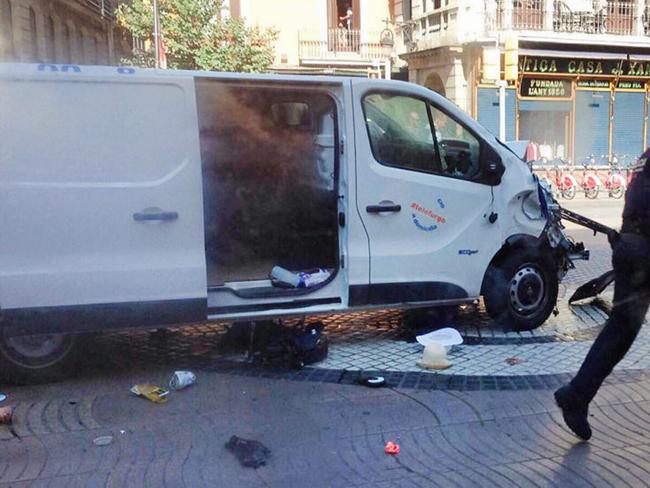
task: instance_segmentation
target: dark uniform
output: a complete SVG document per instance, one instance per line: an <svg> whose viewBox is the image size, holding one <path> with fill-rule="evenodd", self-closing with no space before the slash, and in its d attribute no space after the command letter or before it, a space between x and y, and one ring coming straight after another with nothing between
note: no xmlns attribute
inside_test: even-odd
<svg viewBox="0 0 650 488"><path fill-rule="evenodd" d="M556 391L555 396L557 403L562 409L565 421L575 434L587 441L592 434L587 420L588 406L605 379L630 348L638 333L643 322L650 303L650 147L641 157L640 162L644 160L645 165L641 173L631 182L626 195L621 233L609 239L613 249L612 261L615 277L614 304L611 314L605 326L592 346L579 371L570 383Z"/></svg>

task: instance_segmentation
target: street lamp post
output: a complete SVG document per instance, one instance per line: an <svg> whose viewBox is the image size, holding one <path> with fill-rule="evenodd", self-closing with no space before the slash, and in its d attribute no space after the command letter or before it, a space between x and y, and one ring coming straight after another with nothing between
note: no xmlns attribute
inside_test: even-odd
<svg viewBox="0 0 650 488"><path fill-rule="evenodd" d="M155 67L160 70L161 66L161 56L160 47L161 49L160 40L160 23L158 7L158 0L153 0L154 31L153 34L155 46Z"/></svg>
<svg viewBox="0 0 650 488"><path fill-rule="evenodd" d="M388 27L389 20L386 20L386 28L381 32L380 37L380 44L382 51L382 53L385 57L385 72L384 76L386 80L391 78L391 56L393 52L394 44L394 37L392 31Z"/></svg>

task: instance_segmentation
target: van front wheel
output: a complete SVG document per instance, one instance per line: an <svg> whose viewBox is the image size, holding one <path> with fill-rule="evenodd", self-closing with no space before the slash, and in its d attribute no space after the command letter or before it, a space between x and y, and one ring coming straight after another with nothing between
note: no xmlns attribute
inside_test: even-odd
<svg viewBox="0 0 650 488"><path fill-rule="evenodd" d="M548 256L536 250L528 248L511 253L498 263L491 265L486 274L484 286L484 300L487 312L497 323L507 329L519 331L535 329L545 322L552 312L556 304L558 291L558 281L553 260Z"/></svg>
<svg viewBox="0 0 650 488"><path fill-rule="evenodd" d="M69 373L77 349L78 337L74 335L64 334L45 334L21 336L12 336L7 331L0 328L0 376L12 382L22 384L57 380Z"/></svg>

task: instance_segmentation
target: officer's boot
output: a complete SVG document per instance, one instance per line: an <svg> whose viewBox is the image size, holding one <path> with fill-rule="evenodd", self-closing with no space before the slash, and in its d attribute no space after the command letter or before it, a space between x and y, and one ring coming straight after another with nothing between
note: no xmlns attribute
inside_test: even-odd
<svg viewBox="0 0 650 488"><path fill-rule="evenodd" d="M584 403L578 395L569 384L562 387L555 391L554 395L557 405L561 408L564 420L566 424L575 435L584 440L589 440L592 434L588 419L588 404Z"/></svg>

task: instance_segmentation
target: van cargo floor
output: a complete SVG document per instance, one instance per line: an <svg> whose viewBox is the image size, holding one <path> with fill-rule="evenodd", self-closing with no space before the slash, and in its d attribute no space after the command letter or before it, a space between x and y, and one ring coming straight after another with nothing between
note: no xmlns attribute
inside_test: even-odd
<svg viewBox="0 0 650 488"><path fill-rule="evenodd" d="M251 259L244 263L237 263L233 264L225 263L218 263L214 261L208 260L207 271L208 286L220 286L227 282L265 280L269 278L269 274L276 263L272 260L266 259Z"/></svg>

